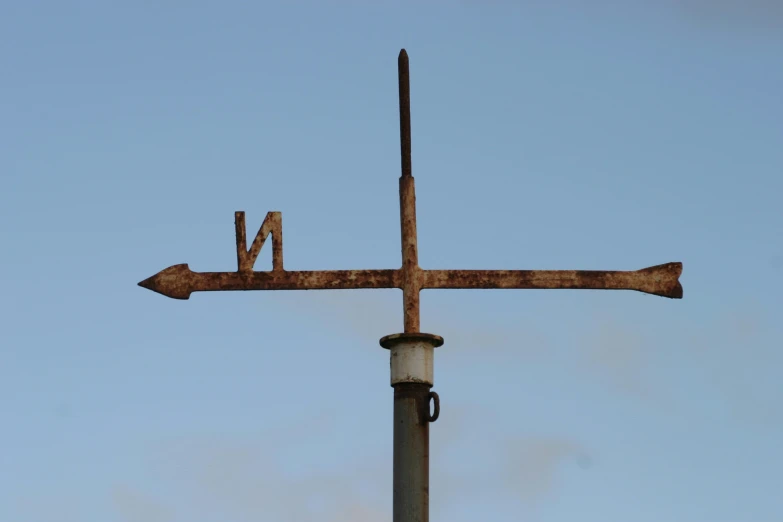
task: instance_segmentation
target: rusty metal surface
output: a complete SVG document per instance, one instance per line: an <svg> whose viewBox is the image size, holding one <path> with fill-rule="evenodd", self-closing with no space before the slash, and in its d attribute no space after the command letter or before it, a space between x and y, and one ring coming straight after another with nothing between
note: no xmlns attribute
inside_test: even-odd
<svg viewBox="0 0 783 522"><path fill-rule="evenodd" d="M401 158L401 175L399 183L401 232L404 332L411 333L419 331L420 323L419 267L418 262L415 187L415 183L412 174L411 143L410 102L409 62L407 53L403 48L398 57L399 99Z"/></svg>
<svg viewBox="0 0 783 522"><path fill-rule="evenodd" d="M273 271L283 271L282 228L282 216L280 212L268 212L249 250L247 248L245 214L242 210L235 213L235 222L238 272L251 272L268 235L272 233L272 241Z"/></svg>
<svg viewBox="0 0 783 522"><path fill-rule="evenodd" d="M410 90L409 67L409 60L406 50L402 49L398 56L398 81L399 103L400 125L401 167L402 177L407 177L412 176L411 135L410 106Z"/></svg>
<svg viewBox="0 0 783 522"><path fill-rule="evenodd" d="M192 292L208 291L257 290L304 290L401 288L399 270L354 270L332 271L278 271L260 272L256 271L247 273L237 272L192 272L187 264L179 264L169 267L138 284L143 287L174 299L188 299Z"/></svg>
<svg viewBox="0 0 783 522"><path fill-rule="evenodd" d="M414 178L410 176L402 176L400 181L401 229L402 257L402 279L404 322L404 331L408 333L418 332L420 323L419 311L420 305L419 291L420 287L420 269L418 265L416 217L415 208L415 195Z"/></svg>
<svg viewBox="0 0 783 522"><path fill-rule="evenodd" d="M409 73L409 59L403 49L398 58L401 153L401 175L399 183L402 265L400 269L321 271L285 271L283 267L282 218L280 212L269 212L248 250L244 212L235 212L235 223L237 250L237 272L192 272L186 264L174 265L139 283L143 287L176 299L188 299L192 292L235 290L287 290L400 288L403 292L404 333L419 332L420 318L420 290L425 289L575 289L632 290L672 298L681 298L684 292L678 280L682 270L682 263L669 263L634 271L524 270L423 270L418 266L415 182L412 175ZM253 266L267 238L271 233L272 239L273 270L267 272L253 271Z"/></svg>
<svg viewBox="0 0 783 522"><path fill-rule="evenodd" d="M682 263L669 263L635 271L523 270L423 270L421 289L476 289L481 288L490 289L595 289L632 290L672 298L682 298L682 288L678 280L682 270Z"/></svg>
<svg viewBox="0 0 783 522"><path fill-rule="evenodd" d="M416 270L417 278L410 286L420 289L563 289L630 290L671 298L681 298L683 291L678 279L681 269L681 263L670 263L635 271L514 270ZM316 271L220 272L192 272L186 263L169 267L138 284L143 287L171 298L188 299L192 292L244 290L307 290L396 288L405 290L404 271L399 269ZM418 308L404 310L416 314Z"/></svg>

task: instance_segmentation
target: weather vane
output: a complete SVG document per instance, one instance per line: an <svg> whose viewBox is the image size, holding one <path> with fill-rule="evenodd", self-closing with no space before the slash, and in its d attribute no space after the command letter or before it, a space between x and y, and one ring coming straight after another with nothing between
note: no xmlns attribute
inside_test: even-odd
<svg viewBox="0 0 783 522"><path fill-rule="evenodd" d="M672 298L682 298L683 292L679 279L683 264L674 262L633 271L534 270L424 270L418 264L415 190L411 159L410 95L408 54L402 49L398 58L401 159L402 172L399 182L401 228L402 266L398 269L341 270L333 271L286 271L283 266L282 216L280 212L269 212L248 250L244 212L235 212L235 224L238 268L236 272L192 272L186 264L174 265L139 283L143 287L174 299L189 299L191 293L203 291L351 289L399 288L403 291L404 333L393 334L380 339L381 346L390 349L391 383L394 389L393 522L427 522L429 517L429 425L439 415L439 397L430 390L433 385L433 351L444 343L440 336L420 332L420 291L424 289L564 289L631 290ZM253 266L266 240L272 234L272 271L254 271ZM430 414L430 400L434 400L434 412Z"/></svg>

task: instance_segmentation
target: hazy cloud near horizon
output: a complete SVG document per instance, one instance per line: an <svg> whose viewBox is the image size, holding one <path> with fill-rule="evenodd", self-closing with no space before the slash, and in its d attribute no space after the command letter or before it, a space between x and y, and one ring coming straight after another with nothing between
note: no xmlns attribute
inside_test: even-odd
<svg viewBox="0 0 783 522"><path fill-rule="evenodd" d="M579 444L568 439L550 438L524 438L511 440L507 443L508 457L504 477L507 481L506 487L526 502L536 502L555 490L557 486L557 473L560 466L570 460L576 465L585 466L589 465L591 458L586 449Z"/></svg>
<svg viewBox="0 0 783 522"><path fill-rule="evenodd" d="M759 388L766 382L775 382L773 378L758 380L750 378L754 372L768 373L779 358L771 347L763 342L760 333L769 328L770 318L750 305L738 305L730 315L713 316L708 323L688 326L676 344L657 346L646 335L609 317L595 317L595 326L584 333L578 346L569 347L557 344L531 322L522 319L516 323L472 324L438 309L428 310L427 324L446 339L451 358L449 364L460 364L459 354L480 348L483 357L514 358L556 361L563 357L569 358L583 371L611 387L615 392L633 396L649 405L682 414L680 402L674 393L668 376L660 374L667 368L653 362L660 357L676 362L681 356L698 354L703 362L694 372L705 374L704 386L715 389L737 420L766 424L770 415L783 416L783 407L773 403L773 395ZM400 312L394 299L379 299L358 293L313 293L287 304L317 320L328 323L337 333L375 339L394 331ZM719 365L718 361L725 362L734 360L733 364Z"/></svg>
<svg viewBox="0 0 783 522"><path fill-rule="evenodd" d="M154 498L150 495L124 485L118 485L113 488L112 496L112 500L115 510L123 518L124 522L169 522L173 520L173 516L170 510L166 507L162 501Z"/></svg>
<svg viewBox="0 0 783 522"><path fill-rule="evenodd" d="M378 522L391 520L391 471L390 450L353 459L337 469L313 468L304 477L287 468L274 450L287 433L302 430L283 428L282 432L270 433L271 441L264 436L252 441L229 437L193 437L162 442L149 454L149 474L179 494L165 501L146 487L115 484L111 503L126 522L177 522L188 518L187 512L194 509L215 519L301 521L317 519L338 522ZM435 486L431 505L434 513L449 504L484 495L506 494L532 509L556 491L559 469L570 461L574 465L582 465L591 458L581 445L567 438L506 436L496 442L482 467L461 471L449 465L448 446L460 452L472 442L460 439L461 425L474 419L467 415L468 409L457 406L451 409L450 419L439 427L440 432L448 431L452 434L440 442L438 454L431 463L431 481ZM317 432L310 432L310 440L318 437ZM181 504L183 497L188 499L186 506Z"/></svg>

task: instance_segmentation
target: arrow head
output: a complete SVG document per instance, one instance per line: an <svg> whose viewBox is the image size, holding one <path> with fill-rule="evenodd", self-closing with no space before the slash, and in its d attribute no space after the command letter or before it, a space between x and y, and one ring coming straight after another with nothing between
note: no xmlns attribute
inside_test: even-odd
<svg viewBox="0 0 783 522"><path fill-rule="evenodd" d="M138 283L139 286L171 298L183 300L188 300L192 290L192 277L193 272L189 269L188 264L180 264L171 266L148 278Z"/></svg>
<svg viewBox="0 0 783 522"><path fill-rule="evenodd" d="M678 262L674 262L641 269L636 272L644 278L639 289L644 292L665 297L676 299L681 299L683 296L683 289L679 280L683 267L682 263Z"/></svg>

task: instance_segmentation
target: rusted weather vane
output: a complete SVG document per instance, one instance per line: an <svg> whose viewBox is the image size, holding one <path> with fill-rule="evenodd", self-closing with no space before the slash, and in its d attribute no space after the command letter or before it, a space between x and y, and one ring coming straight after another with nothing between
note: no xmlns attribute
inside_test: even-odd
<svg viewBox="0 0 783 522"><path fill-rule="evenodd" d="M248 251L244 212L235 212L235 221L238 268L236 272L192 272L186 264L174 265L139 283L143 287L176 299L188 299L191 293L200 291L350 289L398 288L403 290L404 332L383 337L379 343L390 350L391 366L391 383L394 388L393 522L428 522L429 488L429 423L438 418L439 396L430 390L433 384L433 350L444 343L440 336L420 332L420 289L561 289L632 290L672 298L682 298L683 291L678 279L682 271L682 263L669 263L633 271L531 270L423 270L418 264L414 177L412 177L409 75L408 55L403 48L398 57L400 127L402 174L399 181L402 251L402 267L398 269L323 271L285 271L283 265L281 212L269 212ZM273 268L266 272L253 271L253 266L267 238L272 234ZM430 414L430 402L433 398L435 410Z"/></svg>

